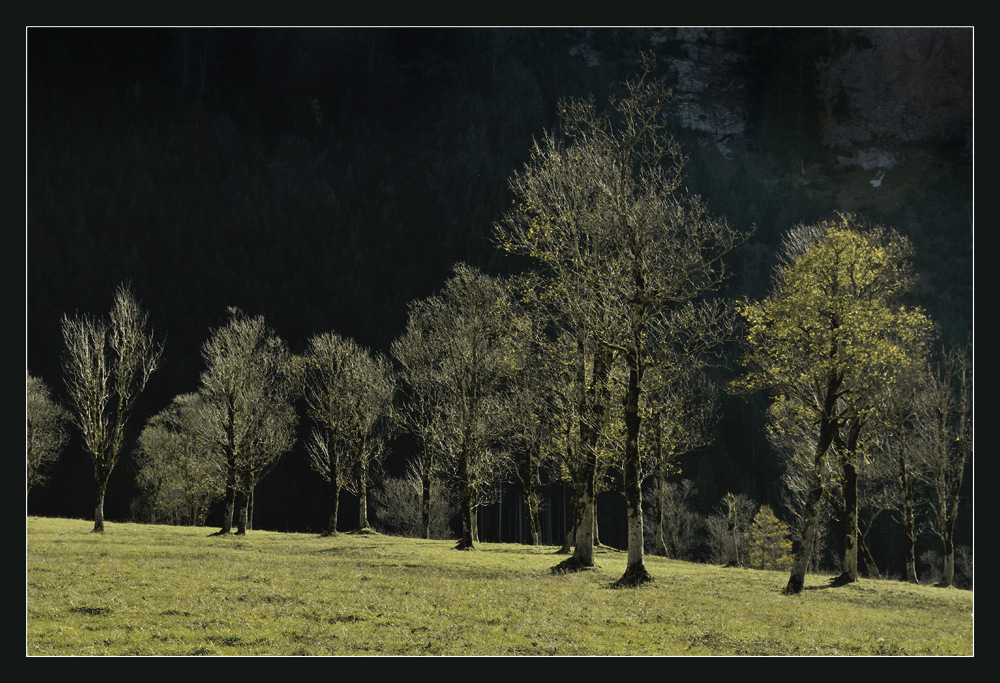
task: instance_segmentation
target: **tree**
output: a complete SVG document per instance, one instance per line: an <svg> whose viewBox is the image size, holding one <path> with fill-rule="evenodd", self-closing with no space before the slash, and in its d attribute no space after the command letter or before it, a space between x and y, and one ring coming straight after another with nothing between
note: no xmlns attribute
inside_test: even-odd
<svg viewBox="0 0 1000 683"><path fill-rule="evenodd" d="M231 533L235 505L239 511L237 534L245 534L248 526L248 504L257 484L293 445L296 417L291 403L294 387L292 380L292 359L283 342L265 324L263 317L250 318L237 308L229 308L229 324L214 332L202 347L202 355L207 366L201 377L200 393L203 404L203 433L212 450L222 454L219 461L225 475L225 513L220 535Z"/></svg>
<svg viewBox="0 0 1000 683"><path fill-rule="evenodd" d="M752 500L743 494L733 494L729 491L722 499L716 513L707 519L710 546L712 553L712 561L729 567L736 566L743 566L747 558L746 533L750 526L756 505Z"/></svg>
<svg viewBox="0 0 1000 683"><path fill-rule="evenodd" d="M32 376L27 374L26 398L26 497L31 489L44 484L48 478L48 468L57 460L69 437L66 424L70 418L69 414L64 408L51 398L49 389L42 379Z"/></svg>
<svg viewBox="0 0 1000 683"><path fill-rule="evenodd" d="M345 483L343 468L349 462L356 463L365 475L358 488L363 492L367 489L367 458L378 452L370 447L377 443L376 424L388 416L395 387L392 373L387 361L381 356L373 358L353 341L331 332L311 337L306 358L303 393L310 417L317 426L307 443L307 451L314 469L331 485L331 512L326 535L337 534L337 521L340 489ZM362 500L362 529L367 527L367 504Z"/></svg>
<svg viewBox="0 0 1000 683"><path fill-rule="evenodd" d="M144 497L142 501L151 521L178 524L203 525L211 504L223 494L225 478L217 460L219 454L204 437L202 399L198 393L176 396L171 405L150 419L140 436L135 455L137 468L137 484L143 491Z"/></svg>
<svg viewBox="0 0 1000 683"><path fill-rule="evenodd" d="M612 257L615 249L610 223L601 216L596 201L594 170L600 161L590 157L591 148L572 149L548 132L540 143L536 141L524 171L515 174L510 187L519 199L518 208L496 227L497 241L506 252L528 255L540 263L544 282L540 298L546 307L558 360L566 376L561 411L565 417L565 456L574 484L576 531L573 556L556 568L557 572L594 566L594 518L598 453L598 443L607 423L611 401L610 378L616 352L610 344L614 315L606 285L616 275Z"/></svg>
<svg viewBox="0 0 1000 683"><path fill-rule="evenodd" d="M894 472L898 495L896 502L899 508L903 532L903 560L906 582L918 583L916 568L916 486L924 470L925 463L920 456L918 430L926 408L930 375L925 364L914 365L892 387L889 394L885 422L885 431L880 443L885 459L890 461Z"/></svg>
<svg viewBox="0 0 1000 683"><path fill-rule="evenodd" d="M685 377L672 377L668 366L654 367L650 377L652 386L643 395L643 428L640 434L643 475L655 477L655 489L653 551L655 555L670 556L665 536L667 507L665 498L667 494L667 478L678 472L677 458L682 454L709 443L715 416L717 388L706 379L702 373L692 372Z"/></svg>
<svg viewBox="0 0 1000 683"><path fill-rule="evenodd" d="M404 476L400 478L387 478L373 493L377 518L382 528L386 528L405 536L420 538L449 539L453 537L449 525L450 519L458 511L451 500L445 483L439 475L432 477L429 533L425 526L422 513L423 503L423 476L419 469L419 461L410 463Z"/></svg>
<svg viewBox="0 0 1000 683"><path fill-rule="evenodd" d="M704 293L715 288L723 278L722 257L744 239L724 223L710 218L700 198L685 194L680 186L685 159L676 142L664 132L667 106L673 99L672 93L650 75L656 66L650 54L643 54L643 77L626 82L626 97L611 99L612 115L598 113L592 100L563 100L559 109L566 141L563 145L550 135L534 149L524 174L517 174L511 185L521 202L518 209L499 227L500 243L506 250L529 255L541 261L551 281L552 299L564 303L553 317L583 345L593 344L593 373L589 388L581 373L581 443L593 454L609 406L607 383L615 357L624 358L628 373L624 404L625 443L624 448L625 491L628 520L628 566L618 585L631 587L651 579L644 566L639 437L642 421L639 407L646 370L657 362L654 358L657 347L685 348L678 357L682 363L699 357L724 339L727 315L724 305L695 303ZM575 557L575 564L592 565L592 549ZM701 324L693 329L672 322L674 315ZM593 506L589 481L584 483L584 506Z"/></svg>
<svg viewBox="0 0 1000 683"><path fill-rule="evenodd" d="M770 412L774 431L807 434L813 449L806 463L807 489L801 521L801 535L786 593L793 594L802 591L810 551L814 544L820 507L824 494L831 446L841 447L875 412L879 398L904 370L916 361L910 351L917 340L927 337L931 323L921 311L895 303L914 279L907 258L913 253L908 242L898 234L880 228L862 229L847 215L836 221L795 228L786 236L772 294L762 303L744 303L739 310L748 323L746 361L751 371L732 385L737 390L769 389L773 394ZM849 534L857 535L856 508L845 519ZM854 457L858 450L848 442L846 451Z"/></svg>
<svg viewBox="0 0 1000 683"><path fill-rule="evenodd" d="M791 558L790 553L792 546L789 536L789 527L777 519L769 506L764 505L760 508L747 532L748 563L752 568L784 571L791 568Z"/></svg>
<svg viewBox="0 0 1000 683"><path fill-rule="evenodd" d="M64 376L74 414L74 420L81 431L85 448L92 457L96 486L95 519L94 533L104 533L104 501L108 480L122 452L129 420L136 401L158 364L163 348L161 344L156 344L151 330L147 332L148 314L144 312L126 284L117 289L109 322L84 315L78 318L63 317L62 328L66 351L63 362Z"/></svg>
<svg viewBox="0 0 1000 683"><path fill-rule="evenodd" d="M351 434L353 448L352 457L355 473L351 489L359 498L359 531L370 531L367 496L370 469L384 458L389 448L389 443L396 431L396 424L391 415L396 386L394 373L388 360L381 353L373 357L364 352L355 358L356 373L360 381L360 389L354 397L356 402L356 416Z"/></svg>
<svg viewBox="0 0 1000 683"><path fill-rule="evenodd" d="M927 477L932 487L934 498L933 508L937 522L936 529L942 540L944 548L944 571L937 585L948 588L953 584L955 569L955 553L954 536L959 510L960 496L966 465L971 462L973 449L973 422L972 417L973 375L971 354L968 348L946 351L931 377L928 412L922 426L928 468Z"/></svg>
<svg viewBox="0 0 1000 683"><path fill-rule="evenodd" d="M430 338L431 330L426 327L426 320L419 314L415 316L411 304L411 313L405 332L391 344L391 353L401 366L400 376L404 383L401 404L393 413L400 427L414 438L421 450L420 461L417 468L421 482L421 538L428 539L432 538L432 488L436 476L441 473L440 461L443 407L438 385L434 380L436 369L435 353Z"/></svg>
<svg viewBox="0 0 1000 683"><path fill-rule="evenodd" d="M464 529L457 549L474 549L475 518L474 509L478 503L485 476L494 470L496 451L493 447L509 427L510 386L518 370L518 348L527 333L527 325L516 309L515 303L501 283L464 264L458 264L440 295L411 304L409 326L414 328L413 337L422 339L427 346L421 361L427 363L425 377L434 385L441 408L440 437L444 451L453 453Z"/></svg>

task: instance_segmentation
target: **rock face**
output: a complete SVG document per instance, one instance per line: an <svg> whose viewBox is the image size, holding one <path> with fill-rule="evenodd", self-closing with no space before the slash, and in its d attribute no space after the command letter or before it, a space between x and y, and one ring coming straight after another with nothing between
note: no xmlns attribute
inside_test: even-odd
<svg viewBox="0 0 1000 683"><path fill-rule="evenodd" d="M927 29L831 29L809 33L776 30L756 32L740 29L663 29L653 33L653 43L679 43L679 56L669 60L669 73L677 95L681 122L686 128L706 134L726 159L754 122L765 133L769 126L836 150L838 163L862 166L865 170L891 168L897 161L893 145L965 134L972 115L972 30L959 28ZM966 136L971 150L971 132Z"/></svg>
<svg viewBox="0 0 1000 683"><path fill-rule="evenodd" d="M965 29L868 29L857 31L857 39L849 48L819 64L821 81L834 110L838 110L843 100L847 114L834 117L831 128L831 146L843 146L876 140L918 141L947 135L957 119L972 118L972 31ZM858 47L866 39L869 46Z"/></svg>

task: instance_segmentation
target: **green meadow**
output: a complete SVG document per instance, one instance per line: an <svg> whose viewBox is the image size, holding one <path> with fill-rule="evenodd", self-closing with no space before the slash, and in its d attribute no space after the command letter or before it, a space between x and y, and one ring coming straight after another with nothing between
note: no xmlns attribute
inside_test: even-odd
<svg viewBox="0 0 1000 683"><path fill-rule="evenodd" d="M787 573L727 568L647 557L654 582L639 589L611 589L626 567L625 552L601 548L595 570L554 576L549 569L560 561L555 548L483 543L473 552L453 551L454 542L343 534L328 539L314 535L253 531L246 537L210 537L214 529L108 523L104 536L89 533L92 521L28 517L26 533L26 653L30 655L973 655L973 592L867 579L845 587L829 588L830 577L810 575L801 596L782 596Z"/></svg>

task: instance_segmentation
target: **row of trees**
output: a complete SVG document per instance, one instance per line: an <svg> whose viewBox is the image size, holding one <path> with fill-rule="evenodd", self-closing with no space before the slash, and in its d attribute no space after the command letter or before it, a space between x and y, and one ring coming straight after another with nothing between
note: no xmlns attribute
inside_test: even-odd
<svg viewBox="0 0 1000 683"><path fill-rule="evenodd" d="M655 65L646 57L643 76L627 84L627 95L602 114L590 99L561 102L561 135L548 134L534 146L527 167L510 181L517 205L494 230L499 247L532 260L534 272L504 282L459 263L440 294L412 303L406 331L391 345L399 376L388 361L331 332L313 337L305 354L295 357L263 321L230 308L230 320L205 342L200 387L151 420L139 441L149 471L163 473L165 456L187 481L184 505L192 521L202 518L212 496L224 492L225 517L220 534L249 529L253 490L295 440L294 397L302 396L314 426L306 442L311 463L330 485L332 505L327 533L336 533L340 488L351 485L360 498L361 528L367 528L368 473L400 428L411 434L420 449L421 534L431 535L433 483L445 476L458 490L462 550L476 547L476 509L489 501L492 479L516 472L524 487L534 539L538 542L538 488L546 470L573 483L575 531L567 543L574 555L554 569L567 572L594 565L595 509L601 470L614 465L623 473L628 523L628 565L618 585L635 586L651 579L644 565L643 481L653 475L661 500L678 455L707 442L717 402L704 370L737 328L731 305L714 294L724 277L723 258L746 237L710 216L700 199L683 190L682 172L686 159L663 127L671 94L650 76ZM801 591L823 501L833 505L845 523L844 582L857 579L859 498L868 465L908 439L916 422L905 401L926 364L932 326L922 311L897 304L913 280L906 239L843 217L838 221L794 229L786 239L772 295L762 303L743 302L736 308L748 324L745 359L750 371L730 386L737 391L771 391L771 436L789 455L794 491L801 494L799 543L787 591ZM110 322L64 318L66 387L99 483L94 531L103 530L102 493L121 450L128 417L161 353L133 296L120 288ZM941 533L953 528L964 463L971 451L968 380L957 393L947 387L940 423L938 449L947 463L940 468ZM653 548L667 553L667 524L660 514ZM164 487L150 474L145 486L158 492ZM902 426L886 441L893 420Z"/></svg>

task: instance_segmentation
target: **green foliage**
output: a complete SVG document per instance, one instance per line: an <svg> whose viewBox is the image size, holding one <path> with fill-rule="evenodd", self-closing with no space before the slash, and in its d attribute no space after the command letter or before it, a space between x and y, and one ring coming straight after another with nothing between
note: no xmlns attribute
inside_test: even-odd
<svg viewBox="0 0 1000 683"><path fill-rule="evenodd" d="M747 558L749 566L758 569L766 569L784 571L791 569L792 561L791 550L790 531L787 525L776 518L770 507L765 505L761 507L754 519L753 523L746 533L746 538L748 547Z"/></svg>

